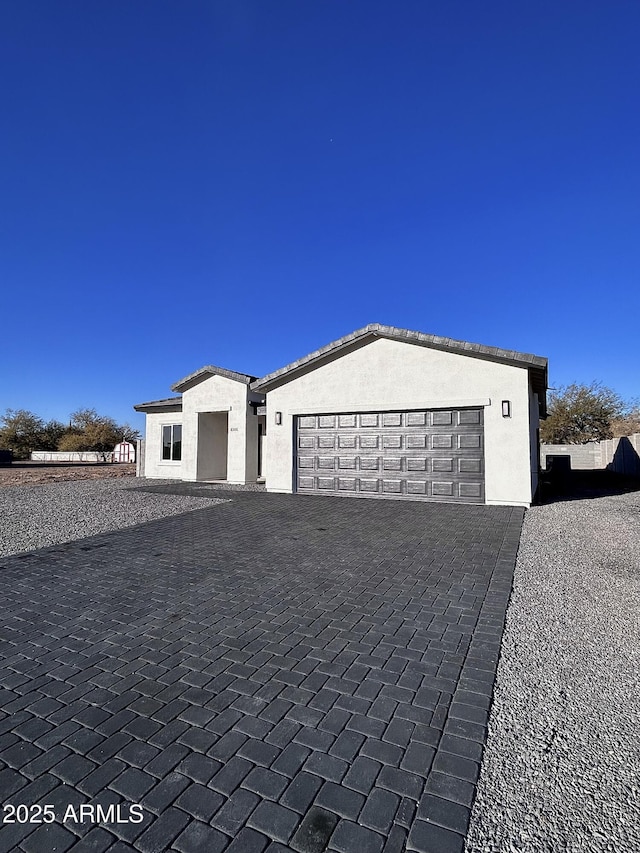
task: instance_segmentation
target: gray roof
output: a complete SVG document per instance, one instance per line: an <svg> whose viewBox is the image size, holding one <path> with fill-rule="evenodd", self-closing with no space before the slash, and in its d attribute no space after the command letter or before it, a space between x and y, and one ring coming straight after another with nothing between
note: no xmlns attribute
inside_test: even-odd
<svg viewBox="0 0 640 853"><path fill-rule="evenodd" d="M184 391L211 375L217 375L243 383L248 385L258 378L251 375L241 373L212 365L207 365L192 373L177 382L171 386L171 390L179 392Z"/></svg>
<svg viewBox="0 0 640 853"><path fill-rule="evenodd" d="M182 397L173 397L159 400L147 402L135 405L134 409L141 412L152 411L155 409L168 409L172 411L180 411L182 408Z"/></svg>
<svg viewBox="0 0 640 853"><path fill-rule="evenodd" d="M529 371L533 388L538 393L542 415L546 417L546 399L548 362L545 357L509 350L373 323L351 333L261 378L211 365L205 366L183 378L172 386L173 391L182 392L211 375L219 375L249 385L253 391L262 393L287 382L306 370L318 366L327 359L338 356L341 350L358 347L377 337L382 337L524 368ZM133 409L140 411L168 408L175 411L182 410L181 396L163 400L153 401L136 405Z"/></svg>
<svg viewBox="0 0 640 853"><path fill-rule="evenodd" d="M373 323L333 342L288 365L265 376L252 384L252 390L264 392L293 378L299 372L337 354L339 350L363 344L376 337L382 337L507 364L529 369L531 373L534 389L538 392L540 399L544 400L547 384L547 359L536 355L477 344L400 328Z"/></svg>

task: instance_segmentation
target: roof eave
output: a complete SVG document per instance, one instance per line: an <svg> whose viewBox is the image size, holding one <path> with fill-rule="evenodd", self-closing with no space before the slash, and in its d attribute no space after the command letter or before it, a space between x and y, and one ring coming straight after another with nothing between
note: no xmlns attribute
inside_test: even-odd
<svg viewBox="0 0 640 853"><path fill-rule="evenodd" d="M211 365L207 365L192 373L183 378L171 386L171 390L176 392L183 393L210 376L217 375L248 385L255 381L257 377L237 372Z"/></svg>
<svg viewBox="0 0 640 853"><path fill-rule="evenodd" d="M181 396L176 398L169 398L162 400L150 401L134 405L133 407L135 411L146 413L156 411L182 411L182 400Z"/></svg>
<svg viewBox="0 0 640 853"><path fill-rule="evenodd" d="M546 381L547 359L532 354L500 349L458 340L376 324L370 324L262 378L250 384L252 390L264 393L295 378L303 372L306 372L329 357L335 357L346 349L358 345L363 345L367 338L381 337L410 343L440 350L510 365L531 370L543 369Z"/></svg>

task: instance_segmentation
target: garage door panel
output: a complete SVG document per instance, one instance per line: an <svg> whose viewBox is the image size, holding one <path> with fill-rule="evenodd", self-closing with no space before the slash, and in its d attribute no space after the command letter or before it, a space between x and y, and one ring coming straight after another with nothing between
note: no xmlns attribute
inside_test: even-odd
<svg viewBox="0 0 640 853"><path fill-rule="evenodd" d="M377 428L380 424L380 414L363 414L359 416L360 426L362 428Z"/></svg>
<svg viewBox="0 0 640 853"><path fill-rule="evenodd" d="M357 466L357 461L356 457L338 457L338 470L346 470L355 469Z"/></svg>
<svg viewBox="0 0 640 853"><path fill-rule="evenodd" d="M377 457L360 457L359 461L360 463L360 469L369 471L372 470L378 470L380 467L380 462L381 460Z"/></svg>
<svg viewBox="0 0 640 853"><path fill-rule="evenodd" d="M405 426L410 427L423 427L427 425L428 413L424 412L410 412L405 414L404 421L405 419Z"/></svg>
<svg viewBox="0 0 640 853"><path fill-rule="evenodd" d="M389 449L398 449L402 448L403 444L403 437L399 435L383 435L383 447Z"/></svg>
<svg viewBox="0 0 640 853"><path fill-rule="evenodd" d="M336 465L336 461L334 457L317 457L317 466L319 470L331 470L335 469Z"/></svg>
<svg viewBox="0 0 640 853"><path fill-rule="evenodd" d="M359 447L362 449L378 449L381 445L380 436L375 434L365 434L359 436Z"/></svg>
<svg viewBox="0 0 640 853"><path fill-rule="evenodd" d="M408 433L405 439L405 445L407 449L423 449L427 447L428 437L426 434L415 433L417 434Z"/></svg>
<svg viewBox="0 0 640 853"><path fill-rule="evenodd" d="M465 498L475 499L479 500L482 496L482 483L459 483L459 493L460 497Z"/></svg>
<svg viewBox="0 0 640 853"><path fill-rule="evenodd" d="M354 435L338 435L338 447L346 449L356 448L357 444L357 437L354 433Z"/></svg>
<svg viewBox="0 0 640 853"><path fill-rule="evenodd" d="M479 503L484 501L483 409L416 410L409 412L344 413L333 415L300 416L296 418L296 487L299 492L313 492L426 500L449 500Z"/></svg>
<svg viewBox="0 0 640 853"><path fill-rule="evenodd" d="M482 474L482 460L474 458L458 458L458 470L460 474Z"/></svg>
<svg viewBox="0 0 640 853"><path fill-rule="evenodd" d="M336 442L336 436L332 434L327 435L318 435L318 449L334 449Z"/></svg>
<svg viewBox="0 0 640 853"><path fill-rule="evenodd" d="M434 473L447 472L452 472L454 469L454 462L453 458L432 458L432 470Z"/></svg>
<svg viewBox="0 0 640 853"><path fill-rule="evenodd" d="M392 457L388 458L383 458L383 470L387 470L398 471L403 470L403 461L402 457Z"/></svg>
<svg viewBox="0 0 640 853"><path fill-rule="evenodd" d="M355 429L357 426L357 415L353 414L346 415L338 415L338 422L339 428L351 428Z"/></svg>
<svg viewBox="0 0 640 853"><path fill-rule="evenodd" d="M324 490L329 490L334 491L336 485L335 478L331 477L318 476L316 480L319 489Z"/></svg>
<svg viewBox="0 0 640 853"><path fill-rule="evenodd" d="M383 427L398 427L402 426L402 413L383 413L382 419L382 423Z"/></svg>
<svg viewBox="0 0 640 853"><path fill-rule="evenodd" d="M431 412L431 426L449 426L453 425L454 419L454 413L447 411L440 411L436 412Z"/></svg>
<svg viewBox="0 0 640 853"><path fill-rule="evenodd" d="M432 484L432 494L435 496L439 496L454 497L454 486L453 482L441 481L434 481Z"/></svg>
<svg viewBox="0 0 640 853"><path fill-rule="evenodd" d="M459 447L461 450L468 449L478 449L481 447L482 439L481 435L477 433L471 433L467 434L461 434L458 436L459 442Z"/></svg>
<svg viewBox="0 0 640 853"><path fill-rule="evenodd" d="M450 433L443 433L441 434L435 434L431 436L431 449L435 450L444 449L452 449L457 446L455 439L457 438Z"/></svg>
<svg viewBox="0 0 640 853"><path fill-rule="evenodd" d="M318 429L335 429L336 425L336 416L332 415L328 416L319 416L318 421Z"/></svg>
<svg viewBox="0 0 640 853"><path fill-rule="evenodd" d="M338 477L338 487L340 491L348 491L355 492L357 488L357 482L358 482L356 478L348 478Z"/></svg>

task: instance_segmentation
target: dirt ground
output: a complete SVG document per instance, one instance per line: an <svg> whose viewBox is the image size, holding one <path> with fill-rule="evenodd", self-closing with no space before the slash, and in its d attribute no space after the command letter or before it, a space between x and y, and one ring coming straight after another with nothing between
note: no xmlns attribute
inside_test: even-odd
<svg viewBox="0 0 640 853"><path fill-rule="evenodd" d="M0 468L0 487L28 485L73 480L88 480L105 479L135 476L135 463L66 463L15 462L9 466Z"/></svg>

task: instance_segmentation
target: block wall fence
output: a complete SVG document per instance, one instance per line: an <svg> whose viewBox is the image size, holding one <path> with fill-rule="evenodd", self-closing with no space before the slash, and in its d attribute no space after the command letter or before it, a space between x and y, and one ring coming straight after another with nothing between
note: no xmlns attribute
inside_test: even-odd
<svg viewBox="0 0 640 853"><path fill-rule="evenodd" d="M633 476L640 476L640 432L629 436L579 445L541 444L541 462L543 469L547 467L546 457L556 455L569 455L571 459L571 466L573 470L607 470L617 473Z"/></svg>

